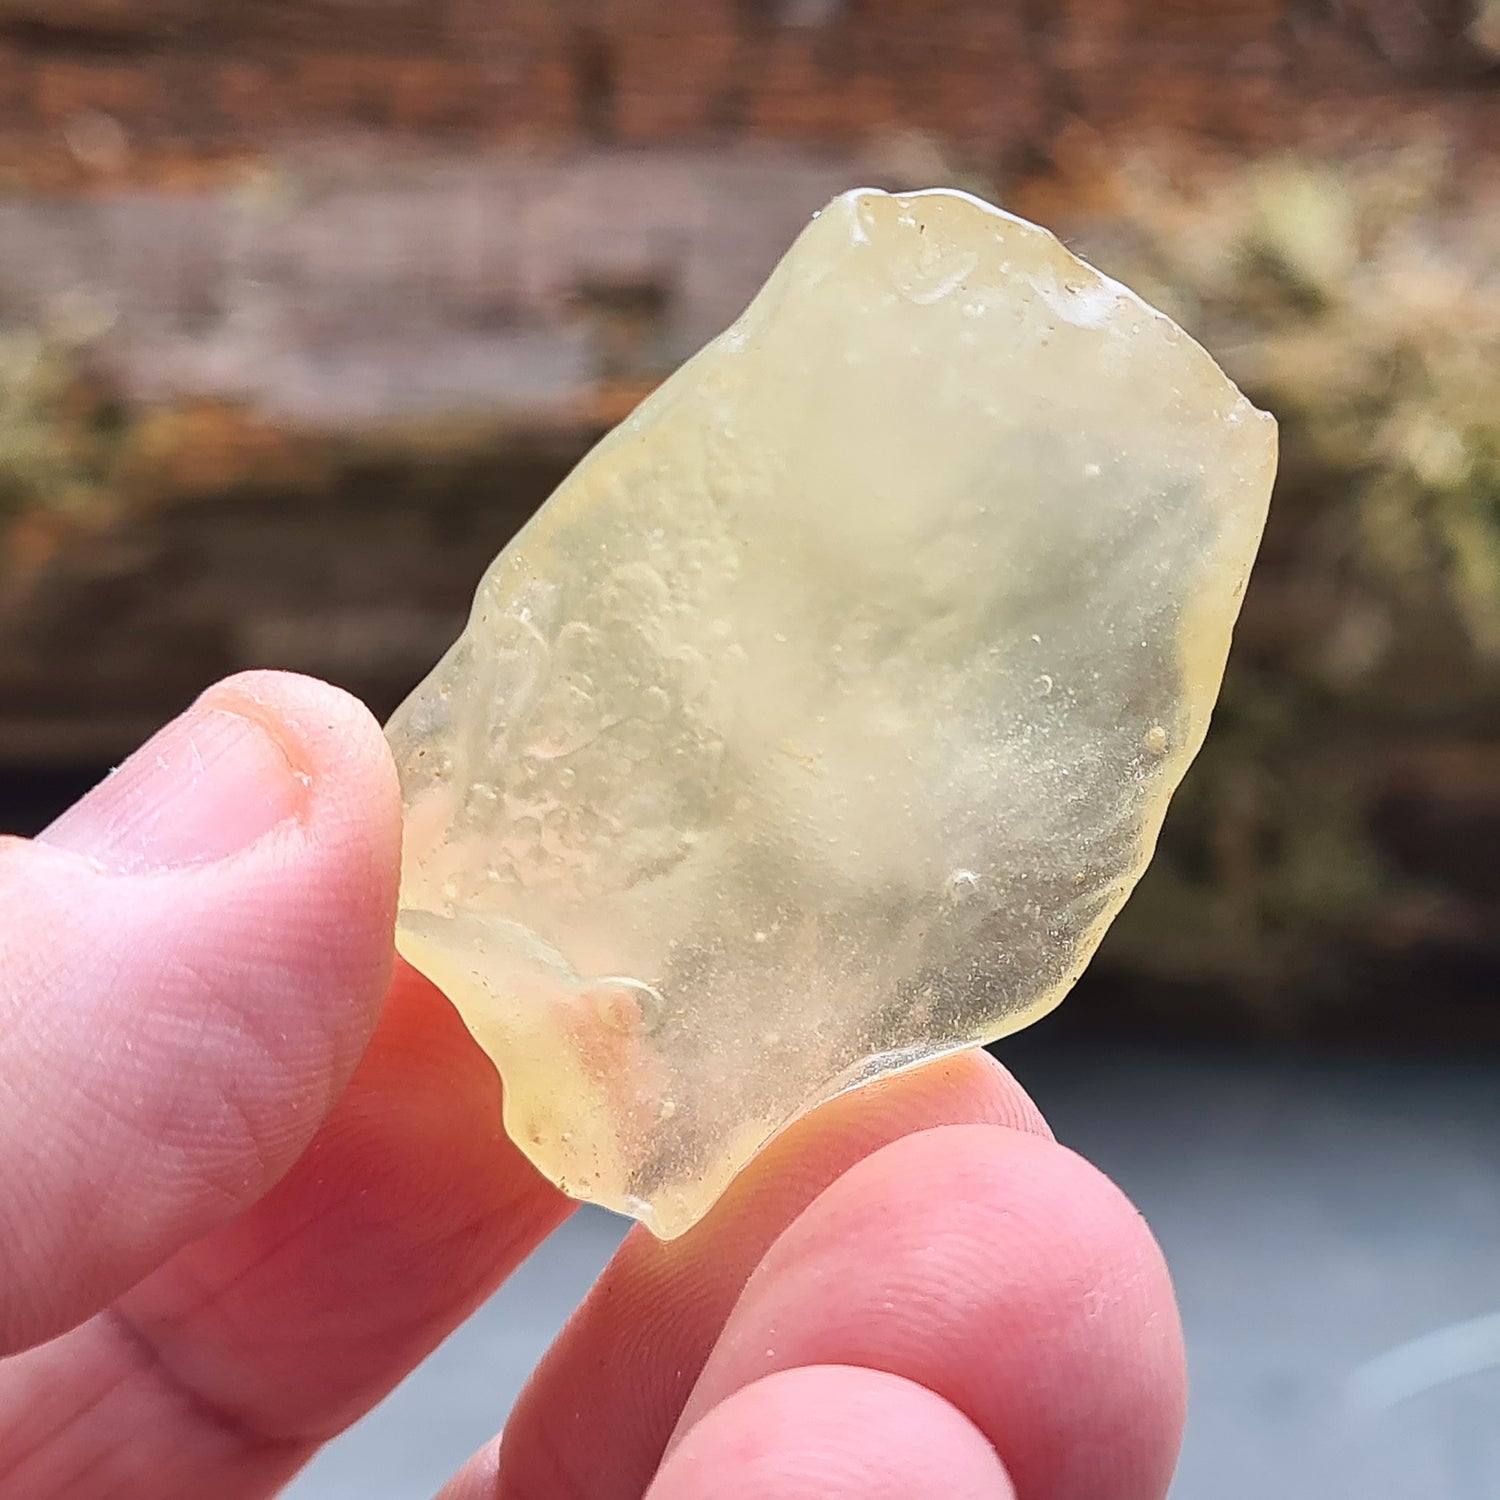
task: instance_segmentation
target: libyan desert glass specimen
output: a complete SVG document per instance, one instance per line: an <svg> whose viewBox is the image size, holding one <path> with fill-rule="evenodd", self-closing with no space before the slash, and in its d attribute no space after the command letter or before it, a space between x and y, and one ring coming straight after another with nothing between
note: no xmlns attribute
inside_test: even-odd
<svg viewBox="0 0 1500 1500"><path fill-rule="evenodd" d="M1275 427L1173 323L1074 257L1049 233L956 192L843 195L806 228L748 310L590 453L481 581L466 631L388 726L408 805L399 948L446 992L504 1077L507 1128L539 1168L569 1193L634 1215L663 1237L686 1230L777 1130L838 1092L1026 1025L1066 994L1149 860L1169 797L1203 739L1265 513L1275 460Z"/></svg>

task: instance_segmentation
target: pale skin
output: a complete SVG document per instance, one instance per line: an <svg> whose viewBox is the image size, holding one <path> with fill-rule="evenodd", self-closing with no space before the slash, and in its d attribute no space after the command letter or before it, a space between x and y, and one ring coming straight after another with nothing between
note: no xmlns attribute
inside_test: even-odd
<svg viewBox="0 0 1500 1500"><path fill-rule="evenodd" d="M354 699L309 679L257 672L223 682L36 841L0 839L0 1494L51 1497L271 1496L326 1442L370 1407L543 1243L573 1209L505 1139L496 1076L443 998L391 951L401 824L395 774L377 725ZM635 1230L539 1367L499 1439L473 1457L441 1493L449 1500L1162 1500L1180 1441L1186 1383L1177 1313L1162 1256L1137 1212L1098 1171L1054 1141L1038 1110L998 1063L974 1052L862 1091L821 1110L774 1145L693 1232L667 1245Z"/></svg>

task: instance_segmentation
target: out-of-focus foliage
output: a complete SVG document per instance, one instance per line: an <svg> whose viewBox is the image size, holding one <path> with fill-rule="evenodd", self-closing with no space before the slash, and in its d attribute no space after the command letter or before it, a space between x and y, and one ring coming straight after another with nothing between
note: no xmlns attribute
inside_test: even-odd
<svg viewBox="0 0 1500 1500"><path fill-rule="evenodd" d="M1199 334L1282 424L1285 459L1293 469L1316 469L1321 484L1346 496L1354 510L1349 529L1365 577L1398 606L1423 607L1440 599L1456 612L1477 653L1500 659L1500 190L1468 190L1446 147L1432 143L1346 165L1290 157L1181 182L1143 157L1121 167L1116 187L1120 221L1103 236L1133 284ZM1342 666L1358 675L1355 651Z"/></svg>
<svg viewBox="0 0 1500 1500"><path fill-rule="evenodd" d="M1490 53L1500 55L1500 0L1475 0L1475 13L1468 30L1468 35L1473 42Z"/></svg>
<svg viewBox="0 0 1500 1500"><path fill-rule="evenodd" d="M1493 948L1495 883L1478 851L1495 816L1492 727L1500 700L1500 183L1481 181L1442 140L1344 161L1301 154L1252 162L1146 152L1087 163L1069 242L1182 322L1281 423L1282 465L1265 545L1246 604L1213 733L1173 808L1157 860L1101 955L1108 967L1155 983L1148 1002L1175 1019L1202 1005L1203 983L1217 984L1227 1006L1271 1029L1316 1030L1321 1006L1336 1031L1397 1022L1425 962L1451 973L1480 972ZM1380 986L1391 992L1383 1021L1371 1020ZM1481 1016L1471 1007L1455 1036Z"/></svg>
<svg viewBox="0 0 1500 1500"><path fill-rule="evenodd" d="M111 505L115 497L110 479L119 422L113 406L84 370L84 354L96 331L86 319L63 311L45 328L0 325L0 519L35 511L77 516Z"/></svg>

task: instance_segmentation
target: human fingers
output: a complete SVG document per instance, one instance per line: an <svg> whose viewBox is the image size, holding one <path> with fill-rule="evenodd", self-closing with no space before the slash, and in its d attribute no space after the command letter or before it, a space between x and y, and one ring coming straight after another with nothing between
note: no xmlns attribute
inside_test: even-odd
<svg viewBox="0 0 1500 1500"><path fill-rule="evenodd" d="M56 1341L0 1364L0 1493L47 1499L129 1494L164 1500L211 1495L227 1500L271 1494L325 1441L374 1404L487 1295L574 1206L537 1174L504 1135L498 1078L447 1002L422 977L400 964L378 1029L351 1083L311 1145L287 1176L248 1212L180 1253L111 1308Z"/></svg>
<svg viewBox="0 0 1500 1500"><path fill-rule="evenodd" d="M923 1387L879 1371L847 1366L807 1366L777 1373L738 1390L699 1421L670 1456L648 1491L646 1500L854 1500L1015 1500L1015 1492L996 1454L982 1433L952 1405Z"/></svg>
<svg viewBox="0 0 1500 1500"><path fill-rule="evenodd" d="M809 1203L852 1164L905 1134L953 1122L985 1122L1045 1136L1047 1128L1036 1108L1002 1066L975 1050L841 1096L790 1129L745 1171L704 1221L678 1240L662 1243L643 1231L633 1231L529 1382L507 1424L502 1460L481 1453L462 1482L491 1485L485 1493L519 1498L565 1493L589 1500L637 1499L651 1478L696 1379L746 1281L769 1246Z"/></svg>
<svg viewBox="0 0 1500 1500"><path fill-rule="evenodd" d="M697 1424L748 1386L780 1371L835 1364L882 1370L933 1392L968 1417L998 1453L1018 1492L1028 1500L1161 1500L1167 1491L1180 1442L1185 1400L1184 1360L1174 1298L1160 1253L1139 1215L1098 1170L1053 1141L981 1124L939 1128L896 1141L850 1169L803 1213L767 1252L734 1308L685 1409L674 1442L685 1445Z"/></svg>
<svg viewBox="0 0 1500 1500"><path fill-rule="evenodd" d="M257 1200L297 1159L348 1080L373 1028L389 979L401 818L393 766L377 725L353 698L321 683L281 674L251 672L214 687L36 841L0 841L0 1203L0 1353L24 1348L78 1323L186 1244Z"/></svg>

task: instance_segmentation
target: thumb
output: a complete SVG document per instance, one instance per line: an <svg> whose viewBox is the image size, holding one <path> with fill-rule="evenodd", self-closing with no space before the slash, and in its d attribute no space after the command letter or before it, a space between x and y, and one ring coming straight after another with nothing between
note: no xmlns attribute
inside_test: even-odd
<svg viewBox="0 0 1500 1500"><path fill-rule="evenodd" d="M393 766L377 725L357 701L322 683L281 674L253 672L215 686L35 841L0 839L0 1302L0 1355L56 1335L98 1309L178 1249L257 1200L294 1162L344 1086L372 1030L388 983L400 843L400 809Z"/></svg>

